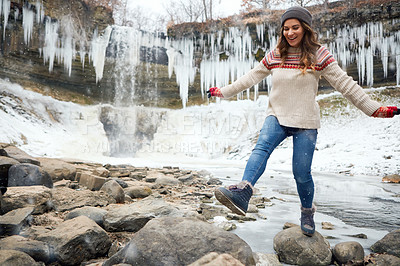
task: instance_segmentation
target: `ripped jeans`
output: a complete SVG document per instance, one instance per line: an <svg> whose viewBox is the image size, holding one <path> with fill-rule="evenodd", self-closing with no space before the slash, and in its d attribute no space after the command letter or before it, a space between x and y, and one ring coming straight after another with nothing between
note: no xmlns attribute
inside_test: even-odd
<svg viewBox="0 0 400 266"><path fill-rule="evenodd" d="M298 194L300 198L301 204L304 208L311 208L314 195L314 184L311 173L311 167L317 136L317 129L304 129L281 126L275 116L268 116L265 121L260 133L257 143L247 163L242 180L250 182L254 186L260 176L264 173L268 159L273 151L282 141L288 137L293 136L293 147L292 170L296 182Z"/></svg>

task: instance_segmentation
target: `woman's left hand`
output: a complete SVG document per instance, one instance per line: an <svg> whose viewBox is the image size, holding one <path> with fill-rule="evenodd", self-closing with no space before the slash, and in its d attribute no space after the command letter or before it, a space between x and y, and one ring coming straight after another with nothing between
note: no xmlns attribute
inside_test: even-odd
<svg viewBox="0 0 400 266"><path fill-rule="evenodd" d="M398 112L398 108L395 106L382 106L376 110L372 115L372 117L387 118L392 118Z"/></svg>

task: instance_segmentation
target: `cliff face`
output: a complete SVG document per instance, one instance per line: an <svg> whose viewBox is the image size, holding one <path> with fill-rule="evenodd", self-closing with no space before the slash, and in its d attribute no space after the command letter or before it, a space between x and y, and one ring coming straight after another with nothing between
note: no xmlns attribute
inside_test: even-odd
<svg viewBox="0 0 400 266"><path fill-rule="evenodd" d="M83 59L85 67L83 70L80 54L72 60L71 75L65 69L64 59L57 55L58 59L50 73L48 64L44 64L43 49L47 40L45 39L46 21L58 22L59 42L67 37L67 31L71 33L74 42L80 42L87 52L90 48L89 42L96 28L100 33L109 25L113 24L112 14L103 7L89 7L83 1L77 0L66 1L62 0L44 0L40 6L34 1L23 3L15 1L10 2L10 10L8 22L6 26L4 38L0 38L0 77L8 79L24 86L44 90L52 89L56 90L81 92L97 91L96 76L94 69L87 56ZM0 29L4 29L3 18ZM31 37L27 33L31 31ZM31 15L32 19L28 20Z"/></svg>
<svg viewBox="0 0 400 266"><path fill-rule="evenodd" d="M202 81L205 72L213 67L205 67L204 59L214 53L221 59L226 60L233 57L232 51L222 49L215 52L213 47L225 45L223 38L230 34L240 37L244 45L251 45L245 57L252 57L256 60L261 60L267 50L272 47L278 31L280 17L284 10L264 12L259 11L205 23L186 23L168 28L168 43L163 35L145 33L122 27L108 27L114 23L110 11L102 7L89 7L81 0L43 0L39 5L35 0L24 4L18 1L11 1L7 26L1 18L1 31L5 30L4 38L0 38L0 78L9 79L24 86L50 94L54 97L71 93L86 96L85 101L122 102L126 105L135 104L170 107L175 106L181 107L180 98L187 93L193 103L204 102L200 90L209 85ZM328 12L316 7L310 9L314 17L314 26L321 35L321 43L334 43L345 27L357 27L369 22L378 23L385 34L400 31L400 1L385 1L382 5L365 5L355 8L346 8L339 2L330 5ZM396 84L396 68L390 60L387 74L383 73L381 59L374 60L374 86L381 85ZM353 57L345 69L357 80L360 69ZM360 40L352 40L348 49L358 49ZM83 99L67 98L79 102ZM267 89L265 83L261 90ZM102 58L104 65L98 62ZM367 44L372 41L366 38ZM350 53L360 53L355 50ZM102 78L98 78L101 71ZM51 34L52 29L56 34Z"/></svg>

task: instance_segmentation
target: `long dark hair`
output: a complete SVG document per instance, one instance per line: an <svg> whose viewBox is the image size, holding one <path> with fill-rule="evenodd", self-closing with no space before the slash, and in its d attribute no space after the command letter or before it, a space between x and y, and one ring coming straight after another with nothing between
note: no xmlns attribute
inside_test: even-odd
<svg viewBox="0 0 400 266"><path fill-rule="evenodd" d="M304 35L300 45L301 50L300 67L303 73L306 73L307 69L310 68L314 70L314 68L316 61L316 51L322 46L318 41L318 36L316 32L307 24L300 20L301 25L304 30ZM284 31L283 25L280 31L280 35L277 47L279 50L282 62L282 66L284 64L288 56L288 51L290 46L283 33Z"/></svg>

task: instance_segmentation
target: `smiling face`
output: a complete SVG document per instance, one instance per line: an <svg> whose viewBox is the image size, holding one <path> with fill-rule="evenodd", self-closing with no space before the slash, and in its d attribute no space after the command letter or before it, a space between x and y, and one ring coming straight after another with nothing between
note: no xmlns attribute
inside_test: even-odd
<svg viewBox="0 0 400 266"><path fill-rule="evenodd" d="M300 45L305 33L305 31L300 22L298 19L288 19L284 22L283 29L283 34L290 46L297 48L301 46Z"/></svg>

